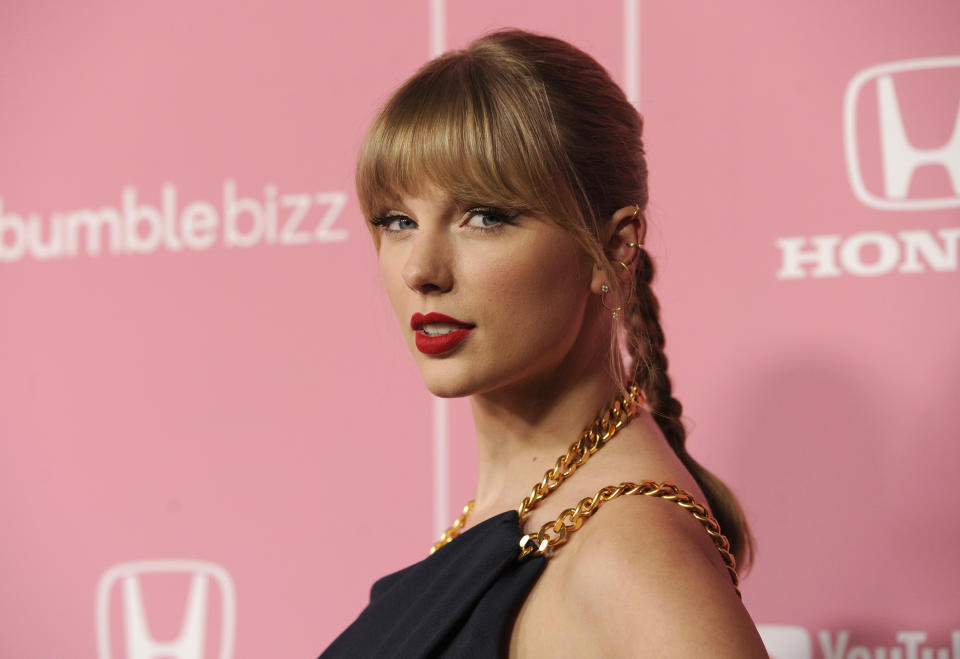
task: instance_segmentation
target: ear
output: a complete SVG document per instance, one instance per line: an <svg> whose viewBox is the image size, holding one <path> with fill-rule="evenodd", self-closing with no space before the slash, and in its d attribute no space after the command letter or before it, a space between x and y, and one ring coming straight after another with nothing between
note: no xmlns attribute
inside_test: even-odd
<svg viewBox="0 0 960 659"><path fill-rule="evenodd" d="M639 251L642 247L631 246L630 243L644 245L646 226L645 219L637 206L629 205L618 210L601 225L601 235L605 237L604 250L605 254L610 261L618 260L626 263L631 274L633 273ZM590 289L596 294L601 294L603 283L614 288L615 282L609 282L606 274L600 267L595 265ZM625 275L619 265L615 263L616 273Z"/></svg>

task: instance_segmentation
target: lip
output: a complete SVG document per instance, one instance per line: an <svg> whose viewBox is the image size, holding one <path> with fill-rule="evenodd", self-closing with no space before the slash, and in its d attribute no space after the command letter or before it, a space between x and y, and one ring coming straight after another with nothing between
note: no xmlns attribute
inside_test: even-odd
<svg viewBox="0 0 960 659"><path fill-rule="evenodd" d="M435 355L449 352L458 346L468 337L476 326L439 313L432 312L427 314L414 313L411 319L411 328L415 330L415 343L418 350L425 354ZM428 336L422 330L423 326L431 323L446 323L462 325L463 328L438 336Z"/></svg>
<svg viewBox="0 0 960 659"><path fill-rule="evenodd" d="M412 329L420 331L425 324L436 323L447 323L461 325L466 328L473 329L475 325L467 323L446 315L435 312L431 312L426 314L414 313L411 318L410 325Z"/></svg>

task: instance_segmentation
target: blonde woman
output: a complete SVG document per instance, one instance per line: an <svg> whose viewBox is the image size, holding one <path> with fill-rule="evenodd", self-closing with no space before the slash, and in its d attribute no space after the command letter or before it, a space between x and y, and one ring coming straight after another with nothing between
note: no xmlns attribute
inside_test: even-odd
<svg viewBox="0 0 960 659"><path fill-rule="evenodd" d="M358 196L371 231L386 292L428 390L438 397L470 397L478 445L478 474L474 499L423 560L374 583L368 608L321 656L325 657L731 657L767 657L758 634L738 595L736 566L748 563L752 541L741 510L730 491L686 452L680 404L672 395L657 300L651 288L655 266L644 245L648 191L640 115L596 60L562 40L516 30L502 30L427 63L396 92L377 116L361 149L357 171Z"/></svg>

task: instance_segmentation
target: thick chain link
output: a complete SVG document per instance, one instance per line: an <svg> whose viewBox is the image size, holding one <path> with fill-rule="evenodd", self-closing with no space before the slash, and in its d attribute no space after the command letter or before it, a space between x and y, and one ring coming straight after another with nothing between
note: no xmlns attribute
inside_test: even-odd
<svg viewBox="0 0 960 659"><path fill-rule="evenodd" d="M567 453L559 457L555 465L545 473L541 481L534 485L529 496L525 497L518 508L521 523L528 513L544 498L551 493L567 478L571 475L612 438L618 430L634 416L641 403L646 401L645 394L636 384L632 382L626 386L628 396L621 396L599 414L592 424L585 429L579 439L571 445Z"/></svg>
<svg viewBox="0 0 960 659"><path fill-rule="evenodd" d="M525 497L518 510L521 522L526 515L541 500L555 489L593 454L607 442L636 412L641 403L646 401L644 393L637 384L630 382L626 388L628 396L621 396L599 413L591 425L586 428L579 439L571 445L567 453L560 457L554 467L546 472L541 482L534 486L529 497ZM430 555L457 536L464 525L468 515L474 504L472 499L463 509L463 513L455 520L452 526L442 533L439 540L429 550Z"/></svg>
<svg viewBox="0 0 960 659"><path fill-rule="evenodd" d="M433 545L429 551L431 555L438 549L449 542L458 535L464 525L469 514L475 502L472 500L465 505L460 516L454 521L452 526L442 533L438 542Z"/></svg>
<svg viewBox="0 0 960 659"><path fill-rule="evenodd" d="M723 535L717 522L703 506L697 502L691 494L669 481L659 483L645 480L638 483L624 482L617 486L604 486L592 497L583 498L576 507L564 510L555 521L544 524L536 535L525 534L520 541L520 559L533 555L543 555L568 541L568 534L578 531L585 519L591 516L602 504L624 495L641 495L660 498L671 501L684 508L701 523L720 553L737 594L741 597L735 559L731 553L728 539Z"/></svg>

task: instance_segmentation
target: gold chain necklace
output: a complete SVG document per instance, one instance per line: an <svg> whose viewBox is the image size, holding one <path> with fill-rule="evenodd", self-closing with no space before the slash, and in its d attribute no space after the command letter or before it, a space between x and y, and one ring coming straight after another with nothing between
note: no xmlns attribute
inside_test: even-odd
<svg viewBox="0 0 960 659"><path fill-rule="evenodd" d="M546 496L554 491L567 478L588 460L590 456L598 450L626 423L632 418L641 402L646 400L643 392L635 383L631 383L626 387L628 396L620 396L598 414L592 423L584 430L579 439L572 444L566 453L558 458L556 464L544 474L544 478L532 488L531 494L522 501L518 509L520 521ZM475 502L471 500L463 509L462 513L446 531L441 534L439 541L430 548L430 555L459 535Z"/></svg>
<svg viewBox="0 0 960 659"><path fill-rule="evenodd" d="M624 482L619 485L600 488L594 496L582 499L576 507L564 510L556 520L544 524L536 534L525 534L520 541L520 560L532 555L542 555L566 542L569 534L574 532L603 504L618 497L631 494L662 498L674 502L692 514L703 526L721 555L737 594L741 596L735 560L731 553L728 539L723 535L715 518L686 491L669 481L660 482L644 480L638 483ZM627 396L620 396L601 412L582 434L544 475L518 507L520 522L534 508L611 439L617 431L633 417L641 404L646 402L645 394L634 382L627 385ZM475 502L470 500L453 524L430 549L430 555L455 538L463 527Z"/></svg>

